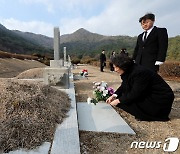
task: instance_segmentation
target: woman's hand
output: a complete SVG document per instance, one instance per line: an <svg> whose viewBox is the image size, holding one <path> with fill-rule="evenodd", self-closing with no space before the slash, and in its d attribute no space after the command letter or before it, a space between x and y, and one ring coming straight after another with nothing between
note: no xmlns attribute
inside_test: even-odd
<svg viewBox="0 0 180 154"><path fill-rule="evenodd" d="M113 95L109 97L106 101L106 103L110 104L115 98Z"/></svg>
<svg viewBox="0 0 180 154"><path fill-rule="evenodd" d="M110 101L110 105L115 106L120 103L119 99L116 99L111 102Z"/></svg>

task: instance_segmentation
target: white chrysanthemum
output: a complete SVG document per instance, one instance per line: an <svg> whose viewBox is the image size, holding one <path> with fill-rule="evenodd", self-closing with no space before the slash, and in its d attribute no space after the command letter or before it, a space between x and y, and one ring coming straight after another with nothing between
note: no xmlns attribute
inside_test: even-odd
<svg viewBox="0 0 180 154"><path fill-rule="evenodd" d="M95 85L98 86L101 84L100 82L96 82Z"/></svg>
<svg viewBox="0 0 180 154"><path fill-rule="evenodd" d="M102 86L101 85L99 90L102 91L106 90L104 89L106 88Z"/></svg>
<svg viewBox="0 0 180 154"><path fill-rule="evenodd" d="M96 86L98 87L95 89L100 90L100 86Z"/></svg>
<svg viewBox="0 0 180 154"><path fill-rule="evenodd" d="M90 104L91 104L92 99L89 97L87 99L87 103Z"/></svg>
<svg viewBox="0 0 180 154"><path fill-rule="evenodd" d="M87 76L88 74L89 73L85 72L84 71L83 76Z"/></svg>
<svg viewBox="0 0 180 154"><path fill-rule="evenodd" d="M106 94L105 93L102 94L105 98Z"/></svg>
<svg viewBox="0 0 180 154"><path fill-rule="evenodd" d="M101 86L106 87L107 87L107 83L103 81L101 82Z"/></svg>
<svg viewBox="0 0 180 154"><path fill-rule="evenodd" d="M103 96L106 96L108 94L108 90L104 90L103 92Z"/></svg>

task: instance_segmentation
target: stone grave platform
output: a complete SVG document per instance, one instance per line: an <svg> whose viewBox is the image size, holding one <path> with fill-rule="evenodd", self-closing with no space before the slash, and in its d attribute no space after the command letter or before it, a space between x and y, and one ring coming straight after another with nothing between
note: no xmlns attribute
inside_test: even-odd
<svg viewBox="0 0 180 154"><path fill-rule="evenodd" d="M55 86L55 88L56 88L67 93L69 96L71 100L71 108L69 112L68 111L68 116L62 123L57 126L52 145L50 154L80 154L80 147L79 136L79 132L77 118L76 102L75 95L74 85L71 81L70 83L70 88L68 89L61 89L61 87Z"/></svg>
<svg viewBox="0 0 180 154"><path fill-rule="evenodd" d="M77 105L78 118L79 126L79 130L91 131L100 132L107 132L131 134L135 134L135 133L130 127L123 119L113 108L112 106L106 103L97 103L96 105L92 104L89 104L85 102L78 102Z"/></svg>

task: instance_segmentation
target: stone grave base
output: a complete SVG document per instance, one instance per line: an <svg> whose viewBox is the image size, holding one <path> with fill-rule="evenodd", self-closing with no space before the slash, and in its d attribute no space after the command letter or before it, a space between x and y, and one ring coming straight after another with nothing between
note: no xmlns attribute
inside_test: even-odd
<svg viewBox="0 0 180 154"><path fill-rule="evenodd" d="M79 126L79 130L91 131L100 132L109 132L118 133L135 134L135 133L130 127L122 118L113 108L112 106L106 103L97 103L96 105L92 104L89 104L85 102L78 102L77 105L77 109Z"/></svg>

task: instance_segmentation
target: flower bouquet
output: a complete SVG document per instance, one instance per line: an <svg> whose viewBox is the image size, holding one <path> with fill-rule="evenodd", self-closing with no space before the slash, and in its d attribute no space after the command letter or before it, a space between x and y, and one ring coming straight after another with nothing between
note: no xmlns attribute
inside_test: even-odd
<svg viewBox="0 0 180 154"><path fill-rule="evenodd" d="M87 69L83 69L80 73L81 76L86 77L88 76L88 70Z"/></svg>
<svg viewBox="0 0 180 154"><path fill-rule="evenodd" d="M88 104L93 103L96 105L99 101L106 101L110 96L114 94L114 92L113 88L109 87L108 86L106 82L102 81L103 82L93 82L94 86L93 87L94 90L93 93L95 96L95 98L90 98L90 96L87 100L87 102Z"/></svg>

